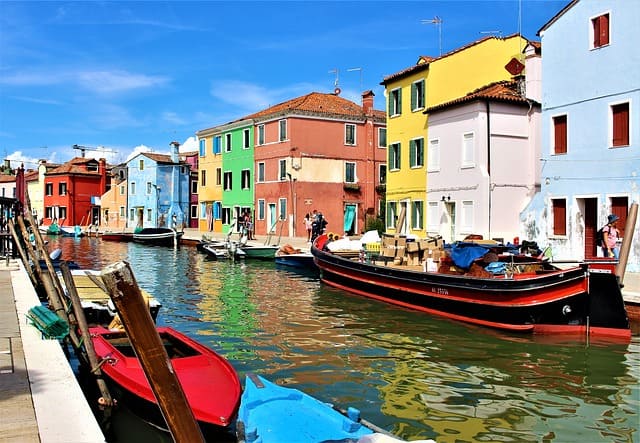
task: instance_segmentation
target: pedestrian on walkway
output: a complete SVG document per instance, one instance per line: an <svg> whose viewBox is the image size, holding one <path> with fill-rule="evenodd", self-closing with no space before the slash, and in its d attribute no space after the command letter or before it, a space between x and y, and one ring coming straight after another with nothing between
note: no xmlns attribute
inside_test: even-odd
<svg viewBox="0 0 640 443"><path fill-rule="evenodd" d="M618 215L612 214L608 216L608 221L607 225L603 227L603 240L602 249L604 257L613 257L617 260L619 257L619 249L617 245L619 237L619 232L617 228L617 222L619 219Z"/></svg>

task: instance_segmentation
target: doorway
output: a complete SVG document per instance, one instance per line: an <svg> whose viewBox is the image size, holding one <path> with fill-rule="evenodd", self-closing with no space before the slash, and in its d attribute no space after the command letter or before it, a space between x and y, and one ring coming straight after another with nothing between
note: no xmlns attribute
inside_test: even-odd
<svg viewBox="0 0 640 443"><path fill-rule="evenodd" d="M588 198L583 199L584 229L584 258L592 258L597 256L597 247L595 239L598 228L597 212L598 202L597 198Z"/></svg>

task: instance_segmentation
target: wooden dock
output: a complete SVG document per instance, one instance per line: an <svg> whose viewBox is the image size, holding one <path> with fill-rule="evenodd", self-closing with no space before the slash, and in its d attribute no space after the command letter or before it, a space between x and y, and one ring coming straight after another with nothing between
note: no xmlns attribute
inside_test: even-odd
<svg viewBox="0 0 640 443"><path fill-rule="evenodd" d="M79 386L66 357L58 341L43 339L39 331L26 321L26 314L31 307L41 304L26 272L19 261L12 259L8 264L3 260L0 264L0 411L0 441L28 443L33 442L104 442L105 438Z"/></svg>

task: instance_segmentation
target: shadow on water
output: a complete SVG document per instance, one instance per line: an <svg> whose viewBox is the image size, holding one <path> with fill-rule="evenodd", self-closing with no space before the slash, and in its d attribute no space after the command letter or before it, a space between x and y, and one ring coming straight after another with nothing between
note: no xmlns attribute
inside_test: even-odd
<svg viewBox="0 0 640 443"><path fill-rule="evenodd" d="M157 322L176 327L229 358L241 377L248 372L257 372L280 384L291 384L329 403L360 408L364 417L406 439L435 438L439 443L464 441L547 442L639 441L640 337L634 336L630 344L609 344L566 341L497 332L407 310L359 297L322 285L317 279L278 268L274 263L209 261L193 248L155 248L132 244L100 244L98 239L85 239L63 246L65 256L87 267L99 268L116 260L129 260L140 285L156 296L164 304Z"/></svg>

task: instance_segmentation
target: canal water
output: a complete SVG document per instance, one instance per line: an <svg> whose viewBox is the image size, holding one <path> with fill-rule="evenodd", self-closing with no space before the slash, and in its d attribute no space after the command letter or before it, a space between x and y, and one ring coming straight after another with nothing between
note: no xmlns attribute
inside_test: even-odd
<svg viewBox="0 0 640 443"><path fill-rule="evenodd" d="M139 284L163 303L157 323L174 327L221 353L233 364L242 380L251 371L280 384L296 387L320 399L342 407L353 406L361 410L363 417L406 440L434 439L438 442L640 442L640 337L634 336L629 344L591 343L510 334L466 325L355 296L321 284L313 275L301 275L267 262L240 262L212 261L192 247L168 248L126 243L103 242L95 238L50 238L50 248L62 247L63 257L87 268L98 269L122 259L130 263ZM114 441L169 441L166 435L150 432L142 437L130 434L140 426L132 416L117 411Z"/></svg>

